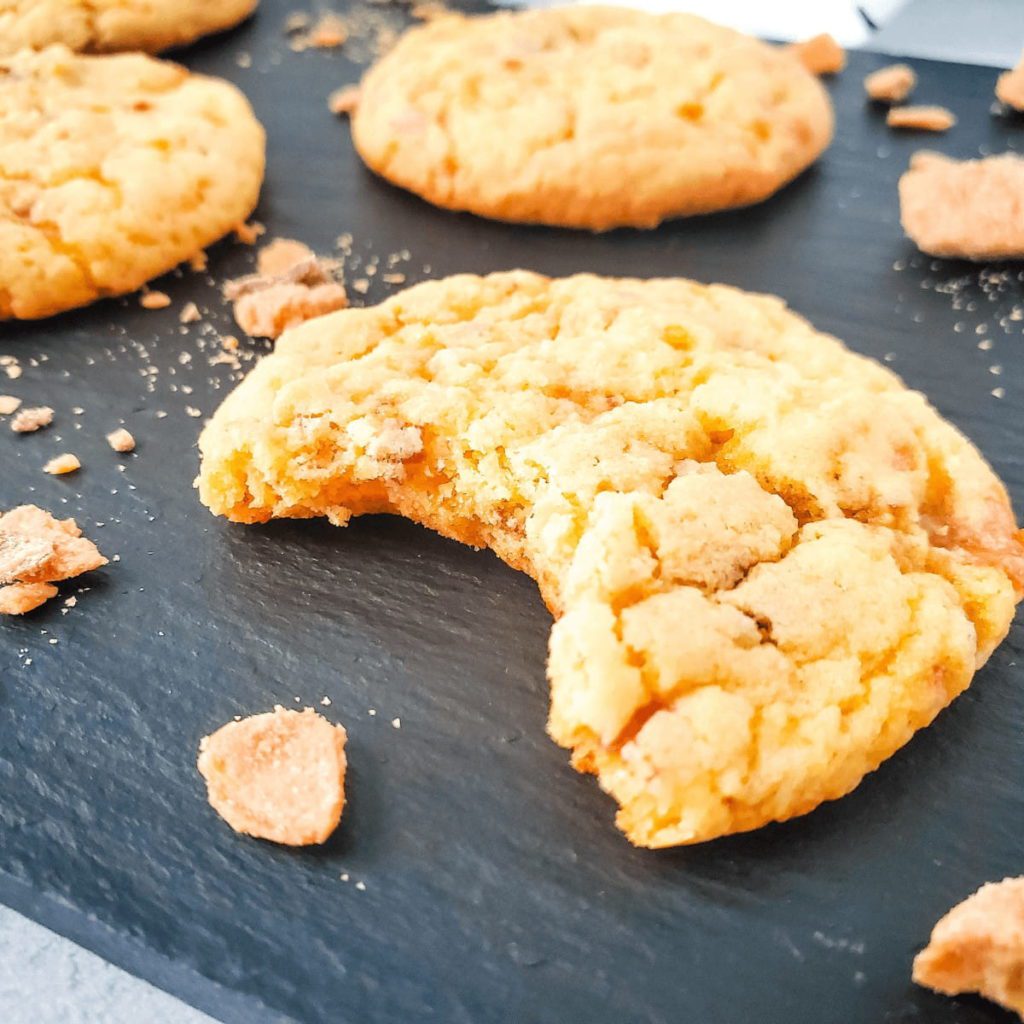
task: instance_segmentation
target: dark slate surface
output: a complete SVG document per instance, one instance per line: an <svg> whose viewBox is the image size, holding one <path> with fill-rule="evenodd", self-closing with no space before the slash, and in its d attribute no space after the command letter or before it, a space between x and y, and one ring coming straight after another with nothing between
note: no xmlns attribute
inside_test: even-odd
<svg viewBox="0 0 1024 1024"><path fill-rule="evenodd" d="M646 1022L862 1024L1002 1021L1001 1013L976 999L944 1000L910 984L910 961L940 914L984 881L1024 871L1024 727L1018 626L964 698L848 798L797 822L683 851L634 851L612 826L613 805L544 737L546 614L531 582L496 561L399 521L376 517L341 531L315 521L246 529L213 519L194 498L196 407L209 415L229 385L229 368L209 366L196 329L181 335L176 311L192 297L227 331L231 321L204 279L189 273L161 282L175 304L162 313L115 301L45 323L0 327L0 352L21 357L25 377L0 387L58 410L50 431L19 438L0 428L0 507L31 501L78 518L116 563L91 576L68 615L56 603L23 620L0 623L0 898L228 1021L616 1024ZM893 135L862 101L860 78L883 59L860 54L834 85L840 136L818 168L759 209L604 237L504 226L440 212L371 178L354 159L346 128L325 112L324 96L360 70L341 53L290 53L280 31L291 0L266 0L253 24L182 54L189 66L225 74L245 88L270 131L270 169L260 217L276 233L329 249L339 232L352 231L357 254L410 252L409 277L525 266L552 273L679 274L777 292L821 326L892 365L976 440L1024 504L1021 447L1024 323L1006 318L1024 297L1016 265L1004 281L916 256L897 226L896 179L922 138ZM326 696L350 734L350 804L339 832L321 851L294 852L234 836L207 806L193 760L198 738L233 716ZM923 141L960 156L1020 145L1020 126L989 114L994 71L918 62L920 99L947 102L962 119L955 132ZM228 242L211 253L217 279L247 269L253 252ZM122 418L140 441L137 456L114 457L102 437ZM65 480L40 474L45 459L70 448L86 468ZM396 9L362 8L360 24L387 17ZM368 301L386 293L378 275Z"/></svg>

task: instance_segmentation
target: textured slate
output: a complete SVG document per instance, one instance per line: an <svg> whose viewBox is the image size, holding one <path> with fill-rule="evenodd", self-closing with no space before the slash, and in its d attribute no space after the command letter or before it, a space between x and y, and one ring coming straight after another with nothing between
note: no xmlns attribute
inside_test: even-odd
<svg viewBox="0 0 1024 1024"><path fill-rule="evenodd" d="M45 323L0 326L0 352L21 357L26 375L0 387L57 409L54 428L30 437L0 434L0 508L28 500L77 517L116 563L93 575L67 616L56 605L0 627L0 899L228 1021L624 1023L628 1022L979 1022L1005 1019L979 999L945 1000L913 987L909 963L939 915L985 880L1024 871L1024 749L1019 626L956 706L848 798L789 824L691 849L657 853L632 850L611 824L613 805L544 737L546 614L531 582L496 561L391 518L367 519L342 532L318 521L244 529L211 518L195 499L195 406L209 415L230 385L228 367L210 368L193 333L181 335L176 311L195 298L225 331L231 320L204 279L189 273L159 283L175 299L171 310L144 313L133 300L107 303ZM895 181L921 138L892 135L862 100L860 78L884 59L858 54L834 85L840 135L820 165L771 202L747 211L603 237L500 225L438 211L370 177L354 159L346 128L325 112L325 94L360 72L342 53L290 53L281 31L288 0L264 0L258 19L235 33L184 52L186 63L239 81L270 130L270 169L260 216L273 234L302 238L322 251L349 230L359 254L410 251L409 278L525 266L552 273L677 274L780 293L818 325L890 364L974 438L1024 502L1022 322L1002 318L1024 299L1017 265L1003 281L915 255L898 227ZM207 806L193 763L198 738L230 717L301 701L333 700L326 712L350 728L350 805L339 833L320 851L292 852L234 836ZM924 142L960 156L1020 145L1020 124L989 116L994 71L918 61L920 99L948 103L962 119L956 131ZM246 270L252 251L227 242L210 255L216 279ZM137 455L120 460L102 439L121 417L140 440ZM44 460L70 448L86 468L63 480L41 475ZM360 19L399 18L398 8L360 7ZM378 275L365 302L387 293Z"/></svg>

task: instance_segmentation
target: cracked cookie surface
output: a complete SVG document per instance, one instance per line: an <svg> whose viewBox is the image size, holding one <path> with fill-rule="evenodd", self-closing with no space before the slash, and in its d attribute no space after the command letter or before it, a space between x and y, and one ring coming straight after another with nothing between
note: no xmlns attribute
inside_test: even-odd
<svg viewBox="0 0 1024 1024"><path fill-rule="evenodd" d="M12 54L23 48L41 49L52 44L63 44L76 51L97 52L124 50L158 51L191 42L205 35L234 26L254 11L258 0L0 0L0 55Z"/></svg>
<svg viewBox="0 0 1024 1024"><path fill-rule="evenodd" d="M132 291L213 243L247 217L257 202L264 169L264 133L243 95L229 83L192 74L177 65L140 55L82 56L58 45L39 52L27 51L0 60L0 318L40 318L105 297Z"/></svg>
<svg viewBox="0 0 1024 1024"><path fill-rule="evenodd" d="M364 78L352 122L353 140L363 160L378 174L438 205L494 218L602 230L621 225L652 227L664 219L754 203L768 197L814 161L831 139L833 115L826 91L793 54L687 14L654 15L610 7L570 7L472 18L444 17L409 31Z"/></svg>
<svg viewBox="0 0 1024 1024"><path fill-rule="evenodd" d="M462 275L413 287L376 307L331 314L289 332L221 407L201 437L200 497L215 512L238 522L325 515L340 526L359 513L395 512L471 545L486 546L536 579L555 621L550 642L550 735L620 803L618 823L639 846L691 843L791 817L847 792L960 693L1009 628L1024 575L1024 553L1005 489L972 445L890 372L814 329L777 299L683 280L550 279L522 271L480 277Z"/></svg>

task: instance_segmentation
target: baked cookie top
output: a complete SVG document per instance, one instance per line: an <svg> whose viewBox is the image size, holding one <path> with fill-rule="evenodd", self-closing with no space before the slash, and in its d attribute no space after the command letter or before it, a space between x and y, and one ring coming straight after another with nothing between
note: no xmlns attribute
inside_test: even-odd
<svg viewBox="0 0 1024 1024"><path fill-rule="evenodd" d="M622 225L652 227L669 218L755 203L772 194L815 160L832 138L833 114L825 89L793 54L688 14L653 15L619 8L575 6L477 17L447 16L410 30L364 78L351 129L358 153L375 172L437 205L495 218L602 230Z"/></svg>
<svg viewBox="0 0 1024 1024"><path fill-rule="evenodd" d="M264 171L264 132L243 95L227 82L190 74L180 66L141 55L80 56L61 46L0 59L0 319L42 317L107 296L131 291L212 243L249 215L257 201Z"/></svg>
<svg viewBox="0 0 1024 1024"><path fill-rule="evenodd" d="M800 814L849 791L962 690L1008 629L1024 577L1024 552L1005 489L972 445L892 373L819 332L775 298L681 280L549 279L523 271L481 277L458 276L416 286L375 307L331 314L288 333L221 407L201 437L200 497L215 512L241 522L323 515L342 525L354 514L394 511L471 545L486 546L534 577L555 617L548 662L552 694L549 731L620 802L619 825L639 845L662 846L699 841Z"/></svg>
<svg viewBox="0 0 1024 1024"><path fill-rule="evenodd" d="M142 50L154 52L191 42L207 34L233 27L254 10L259 0L0 0L0 55L12 54L23 48L40 49L52 44L63 44L76 51Z"/></svg>

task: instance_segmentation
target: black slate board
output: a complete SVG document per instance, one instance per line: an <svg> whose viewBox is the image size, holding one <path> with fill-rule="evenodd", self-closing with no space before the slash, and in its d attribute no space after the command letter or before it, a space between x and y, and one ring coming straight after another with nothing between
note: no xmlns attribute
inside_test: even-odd
<svg viewBox="0 0 1024 1024"><path fill-rule="evenodd" d="M91 588L65 616L56 603L25 619L0 623L0 898L227 1021L623 1023L634 1022L873 1024L882 1021L985 1022L1005 1017L980 999L944 1000L910 984L909 965L937 917L984 881L1024 872L1024 726L1018 625L966 696L851 796L795 822L689 849L657 853L633 850L612 826L613 805L545 737L545 643L550 623L531 582L496 561L394 519L370 518L342 531L314 521L245 529L209 517L192 492L199 421L185 406L211 413L230 384L228 367L209 367L196 328L182 336L176 312L194 298L226 332L232 323L204 278L188 273L159 283L175 300L166 312L141 312L134 299L107 303L45 323L0 326L0 352L21 358L25 377L0 387L58 410L54 427L33 437L0 433L0 508L30 500L77 518L116 562L82 582ZM917 255L898 229L895 183L910 153L924 142L960 156L1020 146L1020 125L990 115L992 70L918 62L920 99L949 103L962 121L947 137L895 136L863 101L860 78L886 60L858 53L833 85L840 135L820 165L772 201L749 211L601 236L505 226L441 212L370 177L355 160L346 129L325 111L324 96L360 71L343 53L291 53L280 30L292 0L265 0L253 23L181 54L188 66L225 75L244 87L270 132L270 170L259 216L274 234L329 249L340 231L353 232L357 254L409 251L408 278L525 266L551 273L678 274L776 292L820 326L890 364L976 440L1024 506L1020 397L1024 390L1024 323L1006 318L1024 297L1018 265L1003 280ZM208 807L193 763L197 739L232 716L323 697L350 732L350 805L339 833L320 851L292 852L233 835ZM210 254L216 279L246 270L253 252L228 241ZM122 417L140 441L136 457L114 457L102 438ZM78 453L86 468L68 479L44 477L40 464L64 449ZM400 9L361 7L358 24L400 18ZM385 295L379 273L365 301Z"/></svg>

